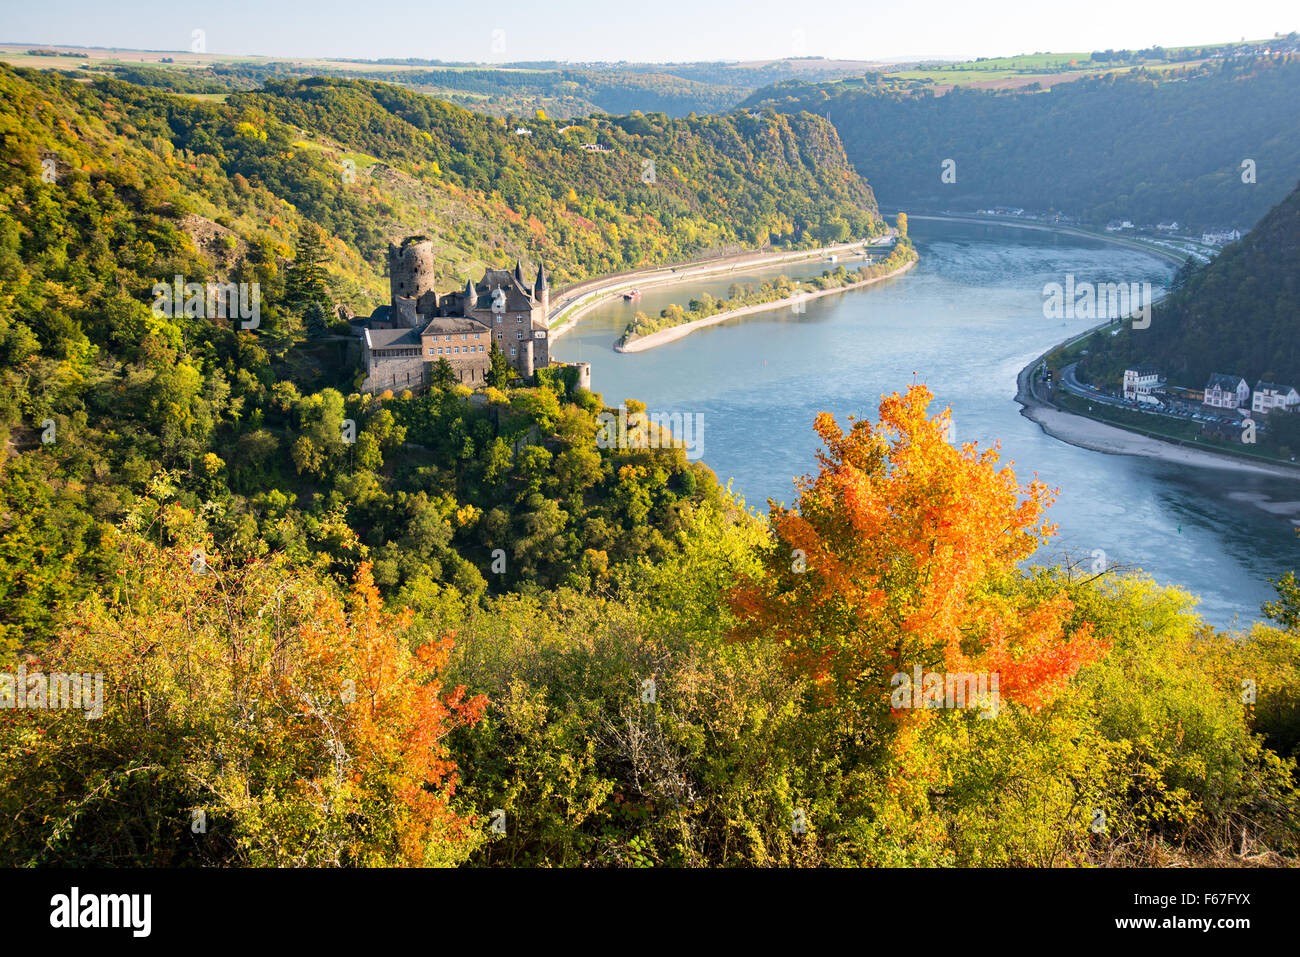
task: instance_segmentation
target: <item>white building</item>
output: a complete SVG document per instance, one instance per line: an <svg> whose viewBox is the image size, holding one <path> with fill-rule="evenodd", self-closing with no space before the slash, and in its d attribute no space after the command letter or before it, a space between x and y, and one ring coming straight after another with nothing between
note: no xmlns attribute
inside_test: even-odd
<svg viewBox="0 0 1300 957"><path fill-rule="evenodd" d="M1243 377L1214 373L1206 386L1203 404L1217 408L1234 409L1248 405L1251 397L1250 388Z"/></svg>
<svg viewBox="0 0 1300 957"><path fill-rule="evenodd" d="M1287 411L1293 411L1300 403L1300 395L1294 387L1261 381L1256 384L1251 407L1253 412L1266 414L1275 409L1283 409Z"/></svg>
<svg viewBox="0 0 1300 957"><path fill-rule="evenodd" d="M1201 240L1203 244L1219 246L1241 239L1241 232L1234 228L1229 230L1225 230L1207 231L1203 233Z"/></svg>
<svg viewBox="0 0 1300 957"><path fill-rule="evenodd" d="M1124 399L1131 401L1138 400L1140 396L1148 396L1164 384L1156 368L1146 365L1130 369L1126 369L1124 373L1123 385Z"/></svg>

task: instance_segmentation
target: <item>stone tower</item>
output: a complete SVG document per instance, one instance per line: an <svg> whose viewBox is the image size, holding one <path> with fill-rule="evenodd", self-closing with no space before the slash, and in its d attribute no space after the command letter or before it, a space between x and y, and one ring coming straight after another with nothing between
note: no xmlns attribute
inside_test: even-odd
<svg viewBox="0 0 1300 957"><path fill-rule="evenodd" d="M539 265L536 278L533 289L533 295L535 300L539 301L542 307L544 318L549 321L549 284L548 279L543 265Z"/></svg>
<svg viewBox="0 0 1300 957"><path fill-rule="evenodd" d="M407 237L401 244L389 243L388 262L390 277L391 298L394 303L400 298L407 297L415 299L434 289L435 276L434 250L432 241L424 237Z"/></svg>

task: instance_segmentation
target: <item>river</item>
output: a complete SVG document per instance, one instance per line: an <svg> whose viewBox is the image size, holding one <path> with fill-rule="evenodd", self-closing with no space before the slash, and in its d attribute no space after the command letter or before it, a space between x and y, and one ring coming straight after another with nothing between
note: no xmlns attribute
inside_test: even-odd
<svg viewBox="0 0 1300 957"><path fill-rule="evenodd" d="M1158 289L1173 272L1173 264L1137 251L1081 237L998 226L912 221L910 232L922 260L909 274L870 287L808 302L799 316L785 308L705 328L679 341L638 354L616 354L611 347L636 309L653 313L704 291L723 296L732 282L821 273L827 263L805 263L692 282L689 286L647 289L639 303L612 302L593 311L552 347L556 359L591 361L593 386L611 406L628 397L645 401L651 411L703 413L703 458L724 483L730 478L750 506L765 513L767 498L791 503L797 498L792 479L814 469L818 441L811 427L816 413L829 410L843 425L850 414L874 419L881 395L924 382L936 396L933 413L950 404L959 442L999 443L1022 483L1036 475L1060 493L1049 515L1061 531L1033 560L1043 563L1067 558L1092 563L1094 550L1104 551L1107 564L1141 569L1157 581L1199 595L1203 617L1219 627L1240 627L1260 619L1260 604L1275 597L1268 580L1300 565L1300 545L1291 520L1268 511L1268 504L1300 500L1300 481L1082 450L1051 437L1022 415L1014 399L1017 372L1034 357L1092 322L1043 318L1043 285L1073 274L1077 282L1150 282Z"/></svg>

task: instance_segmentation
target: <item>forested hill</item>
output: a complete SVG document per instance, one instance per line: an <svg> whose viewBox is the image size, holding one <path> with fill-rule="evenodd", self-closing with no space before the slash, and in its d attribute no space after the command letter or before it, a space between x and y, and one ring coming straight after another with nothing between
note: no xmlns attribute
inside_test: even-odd
<svg viewBox="0 0 1300 957"><path fill-rule="evenodd" d="M807 111L831 117L858 169L868 175L885 205L954 209L1002 205L1063 212L1097 224L1120 217L1143 225L1173 220L1193 229L1234 226L1245 230L1285 196L1300 174L1300 130L1294 107L1300 100L1300 60L1292 56L1223 61L1200 68L1159 73L1142 70L1058 84L1043 93L999 92L956 88L942 96L905 89L879 77L817 84L787 83L756 92L746 103L790 112ZM941 182L941 166L947 158L955 161L956 182ZM1256 183L1243 183L1242 161L1255 160Z"/></svg>
<svg viewBox="0 0 1300 957"><path fill-rule="evenodd" d="M399 166L428 186L504 204L520 221L521 238L532 254L557 263L557 273L592 272L684 257L727 246L830 242L882 229L871 190L849 163L834 128L819 117L741 114L671 119L664 114L598 115L564 123L534 117L510 122L485 117L383 82L317 79L267 82L264 92L234 95L229 107L311 130L357 151ZM462 245L473 242L473 234L464 231L455 238Z"/></svg>
<svg viewBox="0 0 1300 957"><path fill-rule="evenodd" d="M362 396L346 335L328 339L329 305L386 295L382 254L390 236L423 232L437 243L444 282L459 286L470 269L544 261L557 279L696 255L728 245L817 243L883 230L868 185L849 167L832 126L813 117L605 118L566 131L539 119L518 136L514 126L374 83L303 82L213 103L111 80L82 83L58 74L0 68L0 602L0 650L39 643L69 604L112 575L118 551L105 538L152 495L187 509L215 510L212 547L245 558L272 551L348 568L365 557L383 590L454 585L464 592L608 579L620 564L665 553L685 510L720 493L710 472L681 453L596 450L592 443L601 399L554 375L533 389L502 376L484 404L473 405L450 383L425 396ZM260 315L252 328L222 315L158 314L152 289L180 274L186 282L231 281L259 289ZM491 550L509 551L509 572L492 572ZM356 443L343 445L340 426L351 420Z"/></svg>
<svg viewBox="0 0 1300 957"><path fill-rule="evenodd" d="M1157 365L1173 383L1201 389L1213 372L1243 375L1253 388L1258 379L1300 385L1300 186L1264 217L1244 239L1231 244L1207 266L1189 273L1185 268L1175 279L1176 288L1154 308L1150 329L1124 331L1120 336L1096 335L1084 371L1092 378L1116 379L1126 366L1146 361Z"/></svg>
<svg viewBox="0 0 1300 957"><path fill-rule="evenodd" d="M59 75L0 67L9 163L36 163L47 154L63 166L140 190L148 214L174 226L192 212L235 234L237 243L292 248L302 221L316 222L333 238L330 273L339 298L354 300L365 291L382 296L383 249L391 236L424 232L436 241L442 281L457 285L482 266L545 261L558 282L654 262L677 261L727 248L820 243L882 230L870 188L850 167L834 128L817 117L773 115L757 119L744 115L671 120L661 115L599 116L575 125L536 119L506 123L378 82L325 79L272 83L267 91L232 95L225 104L110 80L81 83Z"/></svg>

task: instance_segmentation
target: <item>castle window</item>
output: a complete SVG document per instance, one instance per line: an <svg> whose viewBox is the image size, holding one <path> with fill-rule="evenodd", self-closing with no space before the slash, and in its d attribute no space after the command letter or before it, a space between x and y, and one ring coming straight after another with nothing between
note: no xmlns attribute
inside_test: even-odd
<svg viewBox="0 0 1300 957"><path fill-rule="evenodd" d="M522 315L517 315L516 319L517 323L522 323L523 319Z"/></svg>
<svg viewBox="0 0 1300 957"><path fill-rule="evenodd" d="M510 354L512 358L516 356L516 347L512 345L510 350Z"/></svg>
<svg viewBox="0 0 1300 957"><path fill-rule="evenodd" d="M521 331L517 333L518 340L522 340L524 337L524 333Z"/></svg>
<svg viewBox="0 0 1300 957"><path fill-rule="evenodd" d="M501 315L497 315L496 320L496 321L499 325L503 320L503 318Z"/></svg>

